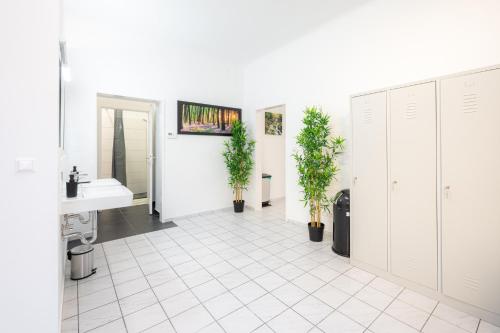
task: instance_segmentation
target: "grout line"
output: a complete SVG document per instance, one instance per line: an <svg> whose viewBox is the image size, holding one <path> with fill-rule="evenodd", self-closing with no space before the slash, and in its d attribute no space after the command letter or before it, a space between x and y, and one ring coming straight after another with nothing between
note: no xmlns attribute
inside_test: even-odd
<svg viewBox="0 0 500 333"><path fill-rule="evenodd" d="M294 251L294 246L306 246L307 241L303 241L297 237L297 232L291 235L287 233L287 236L277 241L271 240L262 232L263 230L271 231L275 229L274 227L270 229L265 229L265 224L270 221L277 219L282 220L282 217L268 216L264 218L256 214L248 215L243 217L224 212L223 214L210 214L211 216L215 216L215 219L223 220L225 224L229 221L230 227L223 227L220 221L214 223L216 227L210 228L203 228L201 221L194 221L190 219L185 219L186 223L189 227L183 226L184 223L178 225L180 230L182 230L182 234L181 238L186 237L190 237L194 239L194 243L198 243L202 246L193 249L188 247L192 242L180 243L170 236L168 232L164 229L158 230L156 231L162 231L162 233L176 244L176 248L179 248L196 263L201 267L200 269L180 276L175 269L174 265L170 264L161 252L168 252L169 248L164 249L160 251L152 241L150 238L144 235L144 240L153 247L156 251L162 258L179 279L183 281L183 276L184 276L198 272L202 270L206 271L213 278L209 281L207 281L192 288L188 286L188 289L191 293L193 288L203 285L214 280L221 284L220 279L221 277L236 271L246 276L249 280L241 284L230 289L227 288L223 285L226 291L218 295L212 297L204 301L205 302L220 296L226 292L235 295L230 291L242 285L251 281L258 284L260 286L255 280L262 276L271 272L277 274L276 270L288 264L289 264L305 272L291 280L278 274L282 278L286 281L284 284L270 291L266 291L266 293L249 303L249 304L258 300L270 293L273 297L277 297L271 294L272 292L281 287L289 283L295 285L292 281L299 277L310 273L311 269L307 270L303 270L302 268L297 266L296 262L309 256L315 252L322 251L327 247L329 247L330 242L324 242L326 245L319 246L318 248L314 248L310 247L311 251L305 254L297 252L300 256L291 261L281 258L278 254L267 251L266 248L277 244L283 246L286 252L288 250ZM216 255L221 258L220 252L223 254L224 250L212 250L211 246L220 242L227 245L232 249L242 252L237 249L239 245L233 242L234 246L227 242L234 238L238 238L245 241L240 244L251 244L256 247L252 252L260 249L268 252L270 256L278 258L284 262L276 267L272 266L272 269L249 256L248 257L252 259L252 262L239 268L235 267L227 261L240 255L232 256L226 258L222 257L223 261L235 268L235 270L228 272L217 277L206 269L209 267L219 264L219 262L209 266L201 265L198 260L209 255ZM254 277L250 277L241 270L255 263L262 265L268 269L269 271ZM242 218L250 224L250 228L244 226L243 229L258 237L255 238L247 238L243 236L243 232L239 231L242 229L235 229L239 232L235 233L234 227L237 222L233 219L237 218L240 219ZM286 309L256 328L257 329L264 326L268 327L269 322L289 309L297 313L292 307L308 296L316 297L311 293L303 291L308 295L290 306L286 305L278 298L276 298L288 308ZM351 270L354 266L343 272L338 272L337 270L333 269L339 273L341 273L327 282L321 279L320 280L325 283L319 288L313 291L313 293L327 285L343 275L350 278L350 277L344 274ZM191 253L199 249L208 249L210 253L201 257L194 258ZM390 306L405 289L404 287L398 294L372 322L369 327L373 324L382 313L385 313L386 309ZM360 291L357 291L354 295L349 294L349 298L326 316L328 316L335 312L345 303L354 297ZM201 240L212 237L213 237L219 240L219 242L206 244ZM254 242L264 238L272 242L265 245L258 245ZM281 243L289 239L297 244L291 247L283 245ZM131 251L133 258L138 265L145 279L144 272L138 262L136 257L142 257L134 255L134 251ZM219 321L224 318L241 309L242 307L239 308L228 314L218 320L214 319L215 323L219 326ZM218 236L229 233L233 236L229 238L222 239ZM376 278L376 274L369 282L363 283L363 289L371 283ZM318 262L310 258L318 267L326 264L326 262ZM196 295L194 295L200 303L213 318L212 315ZM298 315L302 318L317 328L317 326L306 318L299 314ZM249 310L252 314L256 315L247 305L243 304L243 307ZM197 237L197 235L207 233L211 236L203 237ZM124 242L130 251L131 249L130 245L125 239ZM200 228L200 225L203 230L202 232L198 232L192 233L196 230ZM204 216L193 216L196 219ZM375 288L374 289L386 295L385 293ZM327 261L338 259L335 257ZM153 253L147 253L143 256L146 256ZM152 291L152 288L148 281L147 281L150 288ZM338 289L337 287L330 285L332 287ZM214 324L211 322L208 326ZM215 229L217 233L213 233ZM246 255L243 251L242 255ZM113 275L110 270L111 277ZM155 293L155 297L159 300ZM360 300L360 301L366 304L367 303ZM175 266L184 264L181 263ZM332 269L331 267L327 266L328 268ZM324 303L323 301L319 300L320 302ZM240 227L242 225L236 225ZM183 312L190 310L188 309ZM345 263L349 265L346 261ZM427 320L431 317L429 316Z"/></svg>
<svg viewBox="0 0 500 333"><path fill-rule="evenodd" d="M112 283L116 298L116 301L120 310L121 315L121 319L125 328L126 332L128 332L128 329L124 320L124 317L116 290L115 284L112 276L110 266L109 268L109 263L107 258L106 251L103 246L104 259L105 257L106 264L110 273L110 278Z"/></svg>
<svg viewBox="0 0 500 333"><path fill-rule="evenodd" d="M437 301L435 306L433 308L422 327L419 331L423 331L423 330L432 316L433 314L440 302L438 301Z"/></svg>

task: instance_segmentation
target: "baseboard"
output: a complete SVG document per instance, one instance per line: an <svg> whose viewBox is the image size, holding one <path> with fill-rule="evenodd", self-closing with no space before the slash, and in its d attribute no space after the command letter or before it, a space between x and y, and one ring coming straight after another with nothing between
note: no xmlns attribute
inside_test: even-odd
<svg viewBox="0 0 500 333"><path fill-rule="evenodd" d="M463 302L447 296L437 291L408 280L395 276L389 272L365 263L356 260L351 258L350 261L351 265L355 266L401 286L403 286L411 290L450 306L495 325L500 326L500 314L496 314L467 303Z"/></svg>

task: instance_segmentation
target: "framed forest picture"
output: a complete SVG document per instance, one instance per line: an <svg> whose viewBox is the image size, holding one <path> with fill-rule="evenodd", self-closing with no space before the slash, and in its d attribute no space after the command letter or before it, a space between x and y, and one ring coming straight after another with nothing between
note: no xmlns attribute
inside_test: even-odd
<svg viewBox="0 0 500 333"><path fill-rule="evenodd" d="M241 121L241 109L221 106L212 105L181 101L177 101L177 107L178 111L177 116L177 121L178 125L177 134L201 135L231 136L232 125L234 121L238 120Z"/></svg>

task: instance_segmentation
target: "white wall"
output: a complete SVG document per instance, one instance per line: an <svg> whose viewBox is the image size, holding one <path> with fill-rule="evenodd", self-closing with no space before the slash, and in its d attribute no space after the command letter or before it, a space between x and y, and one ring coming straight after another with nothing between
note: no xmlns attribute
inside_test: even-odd
<svg viewBox="0 0 500 333"><path fill-rule="evenodd" d="M347 137L347 149L350 149L349 95L383 87L500 63L500 46L497 42L500 31L498 16L500 9L500 2L493 0L461 0L417 1L379 0L370 2L326 24L319 29L255 61L245 68L245 110L256 110L272 105L286 104L287 120L286 153L286 165L291 167L286 170L286 200L287 218L305 222L309 219L307 212L300 200L300 189L297 184L297 176L291 155L295 146L295 138L301 126L301 111L308 105L319 105L331 115L335 132ZM342 170L332 192L350 185L350 157L348 152L341 160ZM253 130L255 120L249 117L245 119ZM250 192L255 195L255 180Z"/></svg>
<svg viewBox="0 0 500 333"><path fill-rule="evenodd" d="M142 40L136 40L133 44L113 36L122 34L119 29L113 31L113 22L106 22L106 29L102 34L94 32L97 26L91 21L82 20L74 10L68 10L65 17L69 59L73 78L67 89L67 119L66 146L68 166L75 164L95 178L97 170L97 127L96 94L101 93L163 101L164 116L157 124L157 131L176 133L176 100L184 100L235 107L243 105L242 67L220 62L215 57L200 50L185 50L176 48L167 43L162 47L157 40L148 39L148 34L141 35ZM232 193L226 182L226 173L221 154L225 137L180 135L175 139L167 139L165 134L162 150L164 176L161 180L163 185L162 212L163 219L232 206Z"/></svg>
<svg viewBox="0 0 500 333"><path fill-rule="evenodd" d="M272 174L270 199L276 199L285 197L285 141L286 129L283 127L283 135L266 135L263 130L261 138L263 142L262 149L262 173ZM280 106L278 107L260 111L264 117L265 112L279 113L282 114L283 124L285 124L285 106Z"/></svg>
<svg viewBox="0 0 500 333"><path fill-rule="evenodd" d="M2 154L0 165L0 182L2 189L0 200L2 239L0 243L0 257L2 264L2 271L0 275L0 305L1 313L0 332L59 332L61 268L58 264L60 247L58 211L58 72L59 0L42 1L13 0L0 2L0 41L2 48L0 59L0 147ZM33 158L35 162L35 172L16 172L16 158Z"/></svg>

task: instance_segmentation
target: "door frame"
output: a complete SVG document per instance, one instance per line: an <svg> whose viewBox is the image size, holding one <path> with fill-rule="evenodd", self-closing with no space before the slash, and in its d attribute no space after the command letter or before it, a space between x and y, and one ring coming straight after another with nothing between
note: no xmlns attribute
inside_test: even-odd
<svg viewBox="0 0 500 333"><path fill-rule="evenodd" d="M97 126L97 178L101 178L101 148L100 146L102 138L102 123L101 119L103 106L99 103L99 98L106 98L118 100L122 100L132 102L149 103L153 107L149 110L128 108L124 111L144 112L148 114L147 123L147 162L148 160L147 181L148 211L151 216L153 213L153 202L155 199L155 176L157 145L155 138L156 138L156 116L160 109L160 101L124 96L115 95L109 94L97 93L96 98ZM110 104L109 108L113 108Z"/></svg>
<svg viewBox="0 0 500 333"><path fill-rule="evenodd" d="M264 125L265 127L265 112L268 111L279 108L283 108L283 115L282 122L284 140L285 140L285 164L284 168L285 194L285 216L286 214L286 194L287 182L286 176L287 172L286 153L287 114L286 109L286 105L285 103L257 109L254 115L255 119L255 172L254 179L255 187L254 202L253 204L256 211L262 211L262 190L261 186L262 182L262 168L263 145L262 140L265 134ZM261 123L261 118L264 119L264 123Z"/></svg>

